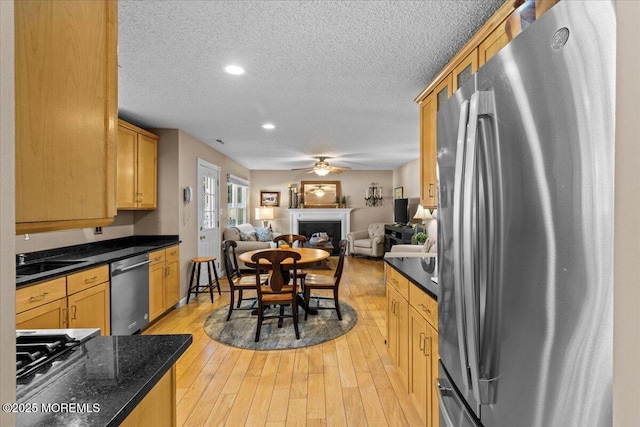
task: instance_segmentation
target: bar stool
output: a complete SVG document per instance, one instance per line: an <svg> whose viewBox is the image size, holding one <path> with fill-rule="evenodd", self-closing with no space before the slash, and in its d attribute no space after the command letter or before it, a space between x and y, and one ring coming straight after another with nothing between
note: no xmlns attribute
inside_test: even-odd
<svg viewBox="0 0 640 427"><path fill-rule="evenodd" d="M221 295L219 280L214 261L217 259L214 257L197 257L190 260L193 264L192 272L191 272L189 289L187 295L187 303L188 305L191 293L198 295L200 293L206 293L207 287L213 304L213 289L215 286L218 290L219 295ZM200 278L201 266L203 263L207 265L208 279L208 284L204 285L199 285ZM212 276L212 269L213 271L213 279Z"/></svg>

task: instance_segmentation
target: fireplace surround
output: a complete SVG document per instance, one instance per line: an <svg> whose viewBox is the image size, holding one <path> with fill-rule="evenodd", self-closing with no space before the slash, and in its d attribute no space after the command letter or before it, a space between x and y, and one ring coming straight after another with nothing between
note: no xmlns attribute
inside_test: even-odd
<svg viewBox="0 0 640 427"><path fill-rule="evenodd" d="M307 223L331 223L340 222L339 235L334 236L333 248L338 248L339 241L347 238L347 235L350 231L350 215L353 208L307 208L303 209L288 209L290 218L290 234L302 234L300 231L300 222ZM329 232L332 230L314 230L317 231L324 231ZM302 230L306 232L309 230Z"/></svg>

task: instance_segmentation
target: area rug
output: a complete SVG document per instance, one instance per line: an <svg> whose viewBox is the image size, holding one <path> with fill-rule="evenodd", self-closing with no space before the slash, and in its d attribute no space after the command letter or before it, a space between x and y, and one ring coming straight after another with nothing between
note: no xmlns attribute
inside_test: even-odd
<svg viewBox="0 0 640 427"><path fill-rule="evenodd" d="M340 302L342 321L338 320L335 310L319 310L317 315L310 315L307 321L304 320L304 310L299 307L299 323L300 339L296 340L292 318L285 318L282 329L277 327L277 319L264 319L259 342L254 342L257 323L257 316L251 314L251 310L234 310L230 320L226 322L226 317L228 313L228 305L217 309L208 316L204 323L204 330L211 339L231 346L244 349L263 350L290 349L311 346L334 339L344 334L353 328L357 322L357 313L348 303ZM271 308L266 311L264 315L274 315L280 308ZM325 301L321 300L321 307L333 305L333 300ZM316 300L311 299L312 307L316 306ZM291 308L286 306L285 313L290 313Z"/></svg>

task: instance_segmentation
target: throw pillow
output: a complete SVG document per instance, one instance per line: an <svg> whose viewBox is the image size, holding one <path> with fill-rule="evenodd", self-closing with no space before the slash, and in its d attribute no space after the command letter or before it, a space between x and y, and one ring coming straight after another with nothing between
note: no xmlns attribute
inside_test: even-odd
<svg viewBox="0 0 640 427"><path fill-rule="evenodd" d="M257 241L264 242L268 242L273 240L273 235L272 230L268 227L260 227L256 228L256 233Z"/></svg>
<svg viewBox="0 0 640 427"><path fill-rule="evenodd" d="M255 232L247 233L240 232L240 235L241 241L257 241L256 234Z"/></svg>

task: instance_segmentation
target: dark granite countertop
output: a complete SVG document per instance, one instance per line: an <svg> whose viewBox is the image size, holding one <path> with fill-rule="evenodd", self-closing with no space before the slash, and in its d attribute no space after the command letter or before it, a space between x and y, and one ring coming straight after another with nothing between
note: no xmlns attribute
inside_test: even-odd
<svg viewBox="0 0 640 427"><path fill-rule="evenodd" d="M175 245L181 243L177 235L162 235L160 236L133 236L65 247L29 253L25 254L25 265L36 264L43 261L74 261L75 263L41 273L17 276L16 283L17 288L33 284L101 265L117 261L121 259ZM16 255L16 265L18 264Z"/></svg>
<svg viewBox="0 0 640 427"><path fill-rule="evenodd" d="M144 335L95 337L75 349L72 355L66 359L71 361L62 369L59 365L40 378L38 383L18 384L16 390L17 402L39 410L35 413L27 413L21 412L17 414L17 426L117 426L123 421L174 364L192 343L192 335ZM75 404L74 410L60 410L60 404Z"/></svg>
<svg viewBox="0 0 640 427"><path fill-rule="evenodd" d="M438 284L433 280L437 280L437 267L435 261L436 257L399 257L395 258L385 258L384 261L389 265L393 267L409 280L436 300L438 299Z"/></svg>

